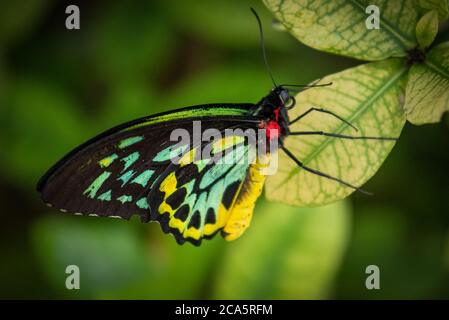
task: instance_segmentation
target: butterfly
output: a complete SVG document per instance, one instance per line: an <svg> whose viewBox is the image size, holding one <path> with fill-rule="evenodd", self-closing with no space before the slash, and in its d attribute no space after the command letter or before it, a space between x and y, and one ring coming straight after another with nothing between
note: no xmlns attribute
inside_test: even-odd
<svg viewBox="0 0 449 320"><path fill-rule="evenodd" d="M203 239L211 239L219 232L227 241L239 238L250 225L256 202L262 192L266 178L264 173L269 159L281 152L304 170L363 192L360 188L330 175L306 166L283 144L288 136L319 134L338 138L351 139L355 137L323 132L291 132L290 126L313 112L325 113L353 126L337 114L325 109L311 108L294 119L289 119L288 111L295 106L293 85L277 85L272 77L274 88L256 104L210 104L189 107L142 118L119 125L100 134L71 151L47 171L37 184L37 189L45 203L62 211L82 215L116 217L129 220L134 215L139 216L142 222L158 221L164 233L171 233L179 244L189 242L199 246ZM195 135L195 123L201 123L201 134L213 129L219 133L233 132L207 141L191 139L187 142L172 139L173 131L181 130L190 136ZM247 136L236 133L251 130L260 133L254 139L276 147L261 154ZM200 158L201 150L209 150L208 155ZM331 84L312 84L303 89ZM256 14L263 42L263 35L260 20ZM379 137L356 137L371 139L391 139ZM266 58L265 49L262 45L265 62ZM245 158L251 161L239 161Z"/></svg>

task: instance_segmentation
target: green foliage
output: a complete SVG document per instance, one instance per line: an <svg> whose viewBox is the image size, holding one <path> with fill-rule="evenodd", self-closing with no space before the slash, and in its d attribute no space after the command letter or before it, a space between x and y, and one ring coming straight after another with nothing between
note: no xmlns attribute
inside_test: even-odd
<svg viewBox="0 0 449 320"><path fill-rule="evenodd" d="M448 0L418 0L418 3L421 8L428 10L435 10L439 13L438 14L440 20L446 20L449 16Z"/></svg>
<svg viewBox="0 0 449 320"><path fill-rule="evenodd" d="M266 5L294 36L304 43L314 48L321 50L364 60L379 60L391 57L404 57L410 67L409 82L407 86L405 107L400 101L400 106L405 108L407 112L407 119L414 124L422 124L438 122L443 114L449 107L449 103L445 96L445 83L447 76L445 69L448 47L443 45L431 50L427 54L426 49L432 46L438 31L438 18L443 21L448 18L448 4L446 0L423 1L416 2L405 0L382 1L342 0L337 1L321 0L314 1L302 0L264 0ZM376 5L379 9L380 29L368 29L365 24L368 15L365 10L368 5Z"/></svg>
<svg viewBox="0 0 449 320"><path fill-rule="evenodd" d="M424 63L413 65L410 70L406 93L405 109L407 113L407 119L414 124L418 125L423 124L439 122L443 113L449 110L449 42L445 42L431 49L426 56Z"/></svg>
<svg viewBox="0 0 449 320"><path fill-rule="evenodd" d="M437 34L438 30L438 14L436 10L431 10L424 15L418 22L416 26L416 33L417 41L419 45L420 49L424 50L432 44Z"/></svg>
<svg viewBox="0 0 449 320"><path fill-rule="evenodd" d="M381 1L357 0L264 0L266 5L294 36L307 45L319 50L343 55L363 60L379 60L391 57L405 57L408 51L416 46L415 28L419 15L418 10L413 1L405 0ZM368 16L365 11L369 5L377 5L380 9L380 30L368 30L365 22Z"/></svg>
<svg viewBox="0 0 449 320"><path fill-rule="evenodd" d="M308 90L297 95L297 106L289 113L292 119L307 111L311 106L330 110L344 118L361 131L356 131L348 125L333 117L319 113L311 114L290 126L292 131L321 131L352 136L398 137L405 123L405 117L401 107L407 71L403 59L390 59L385 61L366 64L323 78L322 83L332 82L332 86ZM315 136L288 136L285 144L305 165L320 171L330 174L354 185L362 185L373 176L394 146L394 141L350 140L315 135ZM279 156L279 169L276 175L269 177L266 186L266 194L269 199L300 206L313 206L325 204L344 198L355 190L335 182L310 173L300 168L287 157Z"/></svg>
<svg viewBox="0 0 449 320"><path fill-rule="evenodd" d="M259 207L253 223L257 224L258 228L251 228L241 240L230 245L224 257L224 261L219 267L219 277L216 284L215 298L222 299L317 299L329 297L330 284L333 280L342 257L347 243L350 224L350 211L346 202L339 202L332 205L316 208L304 208L298 212L295 208L273 203L263 204L263 208Z"/></svg>
<svg viewBox="0 0 449 320"><path fill-rule="evenodd" d="M417 124L437 122L445 111L449 109L447 67L448 46L441 45L426 51L432 44L438 32L438 14L444 16L444 6L436 1L420 8L415 2L405 0L383 1L341 0L337 1L319 0L315 1L301 0L264 0L265 4L294 36L307 45L320 50L364 60L385 60L379 63L372 63L326 77L321 83L332 82L331 86L304 92L297 95L298 106L290 114L294 118L312 107L328 109L350 121L362 130L361 135L372 136L397 137L405 123L404 109L410 122ZM288 137L286 144L301 160L305 165L339 178L354 185L361 185L374 175L393 147L392 143L383 143L367 140L361 143L320 136L310 137ZM353 190L299 168L289 158L280 156L280 172L274 177L270 177L266 190L268 198L293 205L306 206L326 204L343 198L350 194ZM292 131L299 130L320 131L350 135L357 135L349 126L334 119L325 119L320 115L315 117L311 116L292 126ZM369 29L365 23L371 18L367 15L379 13L380 29ZM369 5L376 5L379 12L367 10ZM421 15L424 9L433 9ZM401 57L395 61L389 57Z"/></svg>

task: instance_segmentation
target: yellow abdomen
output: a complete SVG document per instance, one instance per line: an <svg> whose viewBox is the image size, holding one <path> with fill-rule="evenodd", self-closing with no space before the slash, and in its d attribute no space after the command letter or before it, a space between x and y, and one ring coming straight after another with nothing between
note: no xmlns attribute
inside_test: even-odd
<svg viewBox="0 0 449 320"><path fill-rule="evenodd" d="M266 176L262 173L262 169L266 167L268 164L263 164L258 160L248 168L249 170L244 182L243 182L239 192L229 213L229 217L223 229L223 236L226 240L231 241L239 238L250 225L255 204L263 189ZM269 161L263 161L266 163Z"/></svg>

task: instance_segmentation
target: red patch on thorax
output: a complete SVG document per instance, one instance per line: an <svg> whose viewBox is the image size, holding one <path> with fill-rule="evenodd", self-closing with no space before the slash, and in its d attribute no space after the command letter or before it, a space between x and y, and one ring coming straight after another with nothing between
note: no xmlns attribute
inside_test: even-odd
<svg viewBox="0 0 449 320"><path fill-rule="evenodd" d="M275 119L264 122L262 126L266 131L266 136L268 141L271 141L272 139L279 138L281 129L278 123L280 110L281 109L278 108L274 109L274 111Z"/></svg>

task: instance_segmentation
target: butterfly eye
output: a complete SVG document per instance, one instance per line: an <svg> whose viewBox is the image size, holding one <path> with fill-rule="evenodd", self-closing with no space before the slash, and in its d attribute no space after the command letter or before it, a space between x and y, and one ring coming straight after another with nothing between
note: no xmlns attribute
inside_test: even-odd
<svg viewBox="0 0 449 320"><path fill-rule="evenodd" d="M280 91L280 94L279 94L282 101L287 102L290 98L290 96L288 90L284 90Z"/></svg>
<svg viewBox="0 0 449 320"><path fill-rule="evenodd" d="M296 102L295 98L292 96L291 98L290 96L285 106L286 109L289 110L293 108L295 106Z"/></svg>

